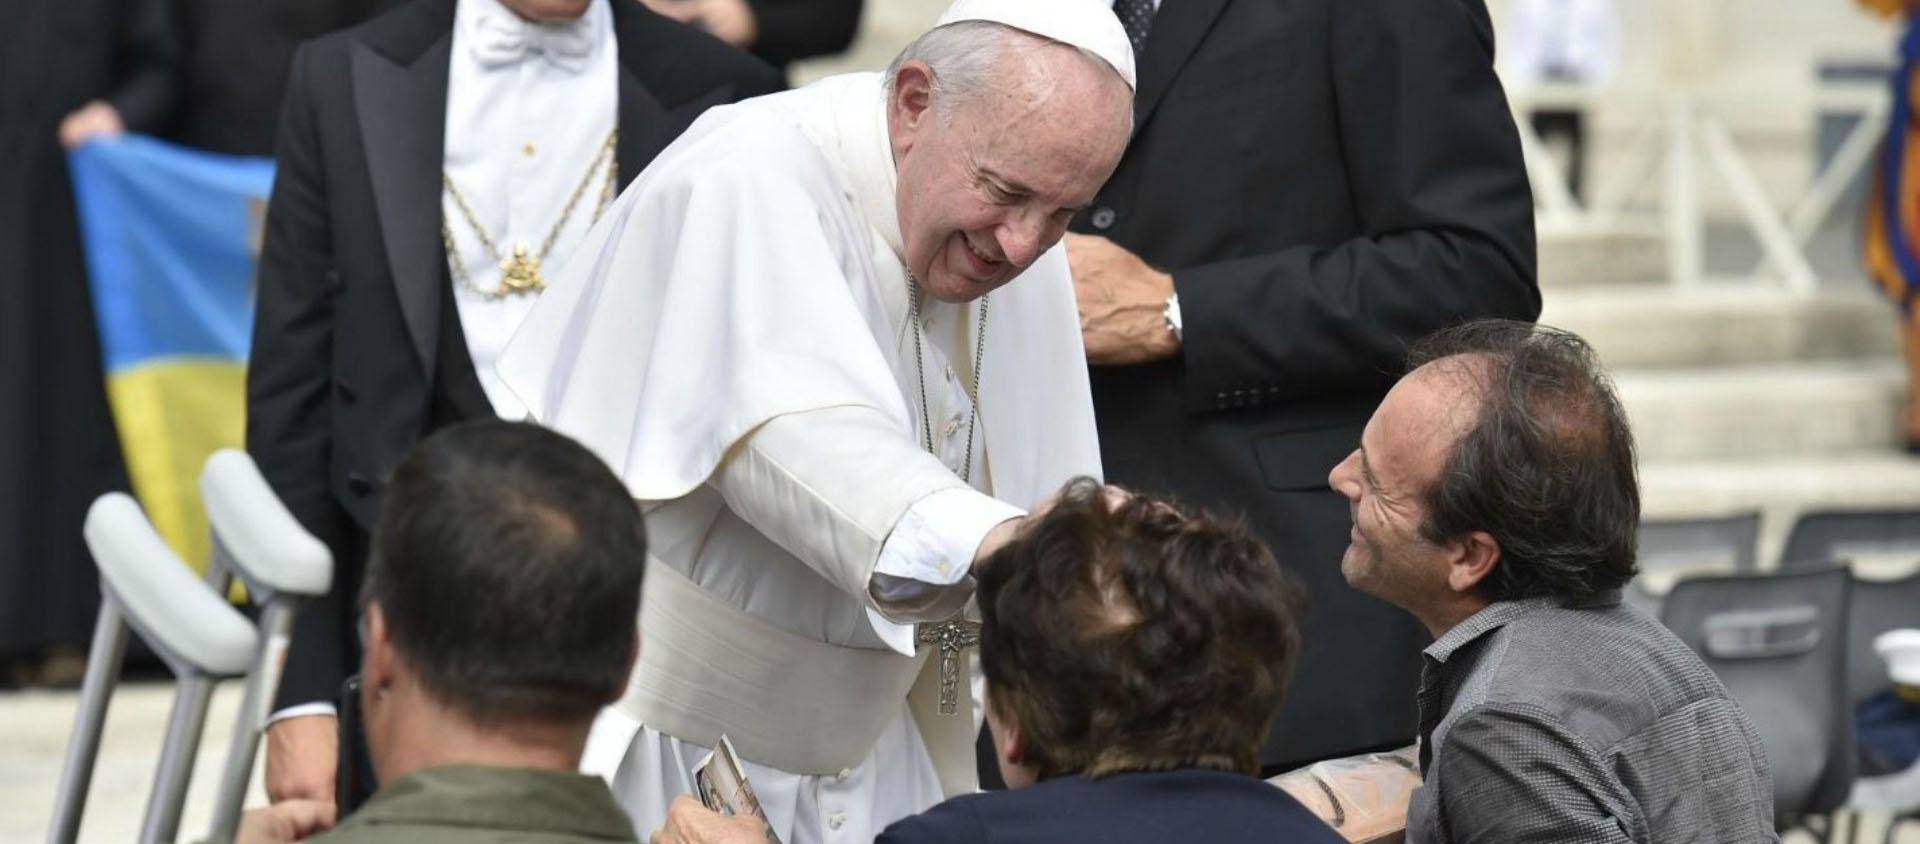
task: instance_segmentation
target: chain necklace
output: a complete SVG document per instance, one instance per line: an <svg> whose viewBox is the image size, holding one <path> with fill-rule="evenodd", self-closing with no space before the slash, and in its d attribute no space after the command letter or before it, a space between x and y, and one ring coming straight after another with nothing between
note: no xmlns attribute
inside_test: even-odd
<svg viewBox="0 0 1920 844"><path fill-rule="evenodd" d="M479 288L472 280L456 247L451 229L443 214L441 230L443 241L454 276L464 286L486 298L493 299L543 290L546 284L541 272L541 262L549 256L556 241L579 201L604 165L604 176L600 200L593 213L592 221L596 223L613 197L617 179L614 162L618 128L609 133L536 254L523 243L516 243L510 256L503 256L447 173L443 169L443 187L480 241L490 259L497 263L503 274L500 285L490 290Z"/></svg>
<svg viewBox="0 0 1920 844"><path fill-rule="evenodd" d="M924 449L937 457L931 432L930 411L926 393L922 346L923 340L920 316L923 292L910 272L907 277L909 289L909 320L913 329L916 375L919 391L922 443ZM959 474L963 482L970 484L975 426L978 414L979 390L984 351L984 333L987 323L989 296L983 295L979 301L970 395L972 405L969 409L965 460Z"/></svg>

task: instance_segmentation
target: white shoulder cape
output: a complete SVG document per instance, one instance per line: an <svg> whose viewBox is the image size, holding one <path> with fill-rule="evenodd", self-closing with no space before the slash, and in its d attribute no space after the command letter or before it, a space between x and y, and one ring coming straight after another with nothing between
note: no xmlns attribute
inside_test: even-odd
<svg viewBox="0 0 1920 844"><path fill-rule="evenodd" d="M890 209L893 180L877 74L853 74L710 111L662 153L618 198L551 282L499 360L498 373L535 419L583 442L611 465L640 501L675 500L704 482L735 443L774 416L837 406L866 406L882 413L917 440L892 360L906 324L874 286L905 283L898 257L862 212L857 192L880 182ZM993 495L1020 507L1032 506L1074 475L1100 475L1100 462L1078 319L1063 249L1057 246L992 297L978 398Z"/></svg>

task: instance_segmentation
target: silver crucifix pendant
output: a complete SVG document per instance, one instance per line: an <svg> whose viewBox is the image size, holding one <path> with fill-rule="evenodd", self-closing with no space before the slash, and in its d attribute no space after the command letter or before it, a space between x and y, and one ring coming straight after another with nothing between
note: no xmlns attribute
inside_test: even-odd
<svg viewBox="0 0 1920 844"><path fill-rule="evenodd" d="M943 716L957 714L959 670L959 655L964 648L978 646L980 625L974 622L957 619L939 623L918 625L916 637L918 643L938 647L940 662L940 688L939 711Z"/></svg>

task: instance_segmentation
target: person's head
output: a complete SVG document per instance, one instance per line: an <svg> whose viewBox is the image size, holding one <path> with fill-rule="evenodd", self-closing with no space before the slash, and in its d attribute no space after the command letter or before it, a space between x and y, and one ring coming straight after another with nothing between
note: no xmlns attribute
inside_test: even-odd
<svg viewBox="0 0 1920 844"><path fill-rule="evenodd" d="M1014 788L1054 776L1195 767L1256 773L1258 754L1298 652L1296 589L1266 548L1239 521L1188 511L1166 499L1132 496L1083 478L1068 484L1050 508L1028 520L1014 539L983 562L977 593L982 622L979 658L987 683L987 714L1005 781Z"/></svg>
<svg viewBox="0 0 1920 844"><path fill-rule="evenodd" d="M1350 501L1353 528L1341 568L1350 585L1411 611L1437 635L1491 602L1546 596L1570 605L1588 602L1627 583L1634 574L1639 502L1632 438L1621 405L1590 346L1571 333L1527 323L1486 319L1439 332L1418 344L1410 357L1411 372L1390 391L1364 430L1358 449L1331 471L1330 484Z"/></svg>
<svg viewBox="0 0 1920 844"><path fill-rule="evenodd" d="M887 69L887 116L893 154L898 168L897 212L908 268L932 298L953 303L976 299L1011 280L1061 239L1075 210L1090 202L1117 165L1131 131L1133 90L1120 73L1093 53L989 21L964 21L935 28L906 47Z"/></svg>
<svg viewBox="0 0 1920 844"><path fill-rule="evenodd" d="M366 640L361 694L371 753L382 781L396 774L394 758L420 756L406 741L423 739L420 723L450 723L479 734L579 740L601 707L619 697L638 652L636 625L646 545L641 513L623 485L595 455L568 438L532 424L485 420L445 428L417 444L394 471L374 529L362 594Z"/></svg>
<svg viewBox="0 0 1920 844"><path fill-rule="evenodd" d="M499 0L502 6L521 18L535 22L554 22L577 19L582 16L595 0ZM631 0L612 0L616 2L631 2Z"/></svg>

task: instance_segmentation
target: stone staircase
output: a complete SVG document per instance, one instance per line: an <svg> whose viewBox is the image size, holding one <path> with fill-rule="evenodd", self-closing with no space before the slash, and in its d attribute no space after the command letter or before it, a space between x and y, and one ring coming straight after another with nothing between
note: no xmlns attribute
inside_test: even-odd
<svg viewBox="0 0 1920 844"><path fill-rule="evenodd" d="M1900 454L1897 415L1906 387L1891 307L1862 281L1835 279L1813 294L1801 294L1755 283L1726 281L1683 290L1647 280L1662 276L1661 253L1647 233L1541 233L1542 322L1577 332L1593 343L1612 372L1633 426L1639 451L1644 515L1650 519L1711 516L1758 509L1762 512L1761 565L1773 566L1794 519L1804 510L1821 508L1920 507L1920 461Z"/></svg>

